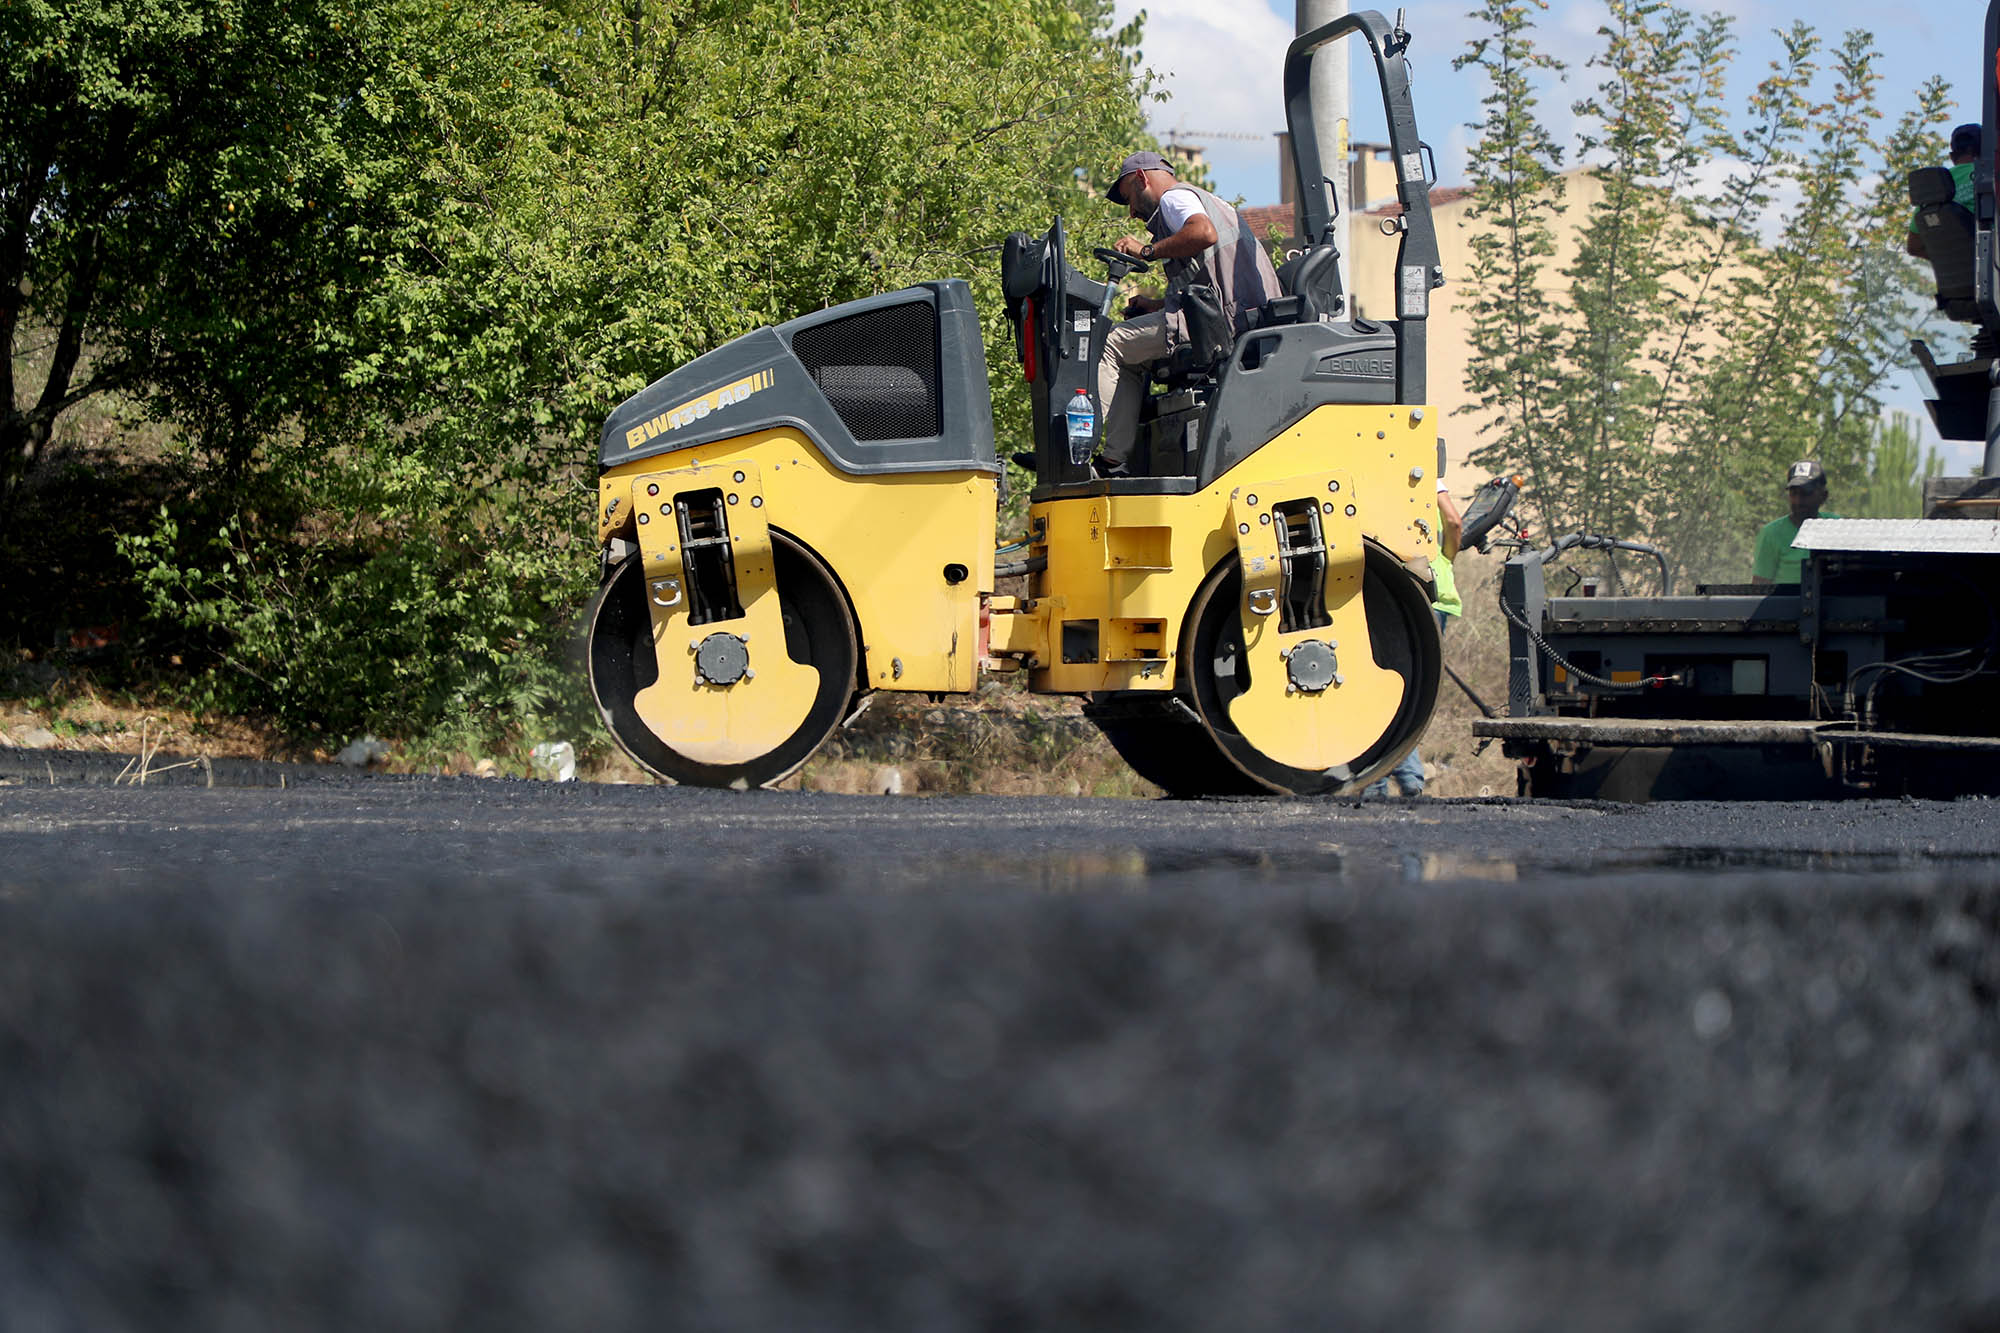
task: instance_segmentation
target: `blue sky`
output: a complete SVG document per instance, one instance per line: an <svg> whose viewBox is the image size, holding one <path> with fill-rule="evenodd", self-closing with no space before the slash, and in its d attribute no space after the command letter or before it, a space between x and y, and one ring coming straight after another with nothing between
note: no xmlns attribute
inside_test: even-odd
<svg viewBox="0 0 2000 1333"><path fill-rule="evenodd" d="M1296 30L1294 0L1145 0L1117 0L1121 20L1144 8L1148 15L1143 55L1169 96L1151 116L1156 134L1179 128L1206 147L1220 192L1252 205L1277 202L1279 163L1271 133L1284 127L1280 75L1285 47ZM1746 94L1779 50L1772 32L1801 19L1815 26L1831 46L1850 28L1872 26L1882 74L1877 103L1893 118L1912 102L1914 87L1933 74L1945 76L1957 101L1951 122L1979 120L1980 43L1984 6L1964 0L1890 6L1847 0L1776 3L1733 4L1739 48L1732 88ZM1436 150L1441 184L1459 184L1485 87L1482 79L1455 73L1450 66L1475 31L1465 0L1406 5L1417 112L1424 137ZM1599 0L1551 0L1538 25L1539 44L1570 66L1566 85L1546 91L1541 105L1553 124L1569 128L1569 105L1592 86L1595 72L1584 65L1599 44L1595 31L1607 18ZM1916 371L1895 372L1885 394L1888 407L1915 415L1931 440ZM1356 67L1354 118L1355 138L1371 138L1369 116L1381 120L1371 70ZM1978 460L1978 446L1950 446L1945 452L1952 472Z"/></svg>
<svg viewBox="0 0 2000 1333"><path fill-rule="evenodd" d="M1153 127L1254 136L1254 141L1207 138L1211 162L1223 191L1256 205L1277 200L1277 159L1269 134L1284 126L1280 81L1284 47L1296 30L1293 0L1249 0L1239 5L1206 0L1118 0L1121 19L1144 7L1148 15L1144 54L1171 98L1154 109ZM1847 29L1874 24L1883 77L1878 102L1891 114L1902 111L1917 83L1935 73L1946 77L1959 101L1954 120L1976 120L1981 8L1964 0L1932 5L1864 5L1854 0L1821 0L1817 3L1756 3L1733 4L1739 44L1736 87L1746 92L1778 50L1771 31L1804 19L1833 44ZM1419 122L1438 155L1442 184L1462 180L1469 123L1479 119L1483 81L1453 72L1451 62L1475 31L1463 1L1406 5ZM1585 62L1599 44L1595 34L1606 15L1596 0L1552 0L1538 27L1540 45L1570 65L1567 85L1546 95L1542 105L1553 121L1567 125L1567 106L1595 82ZM1357 84L1356 135L1365 131L1362 106ZM1895 26L1879 26L1891 14Z"/></svg>

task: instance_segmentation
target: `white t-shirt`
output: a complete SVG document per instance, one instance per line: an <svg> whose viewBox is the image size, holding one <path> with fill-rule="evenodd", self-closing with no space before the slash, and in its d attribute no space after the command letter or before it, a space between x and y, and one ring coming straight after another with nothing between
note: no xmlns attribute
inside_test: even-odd
<svg viewBox="0 0 2000 1333"><path fill-rule="evenodd" d="M1181 186L1171 187L1161 198L1158 207L1158 215L1165 226L1165 235L1175 235L1193 216L1204 213L1200 199L1193 189Z"/></svg>

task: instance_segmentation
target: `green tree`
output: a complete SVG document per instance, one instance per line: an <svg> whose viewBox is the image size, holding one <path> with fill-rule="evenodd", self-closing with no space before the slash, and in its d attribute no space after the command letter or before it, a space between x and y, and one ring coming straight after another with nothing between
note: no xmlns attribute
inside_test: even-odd
<svg viewBox="0 0 2000 1333"><path fill-rule="evenodd" d="M1822 72L1822 41L1802 23L1776 34L1780 51L1737 115L1730 114L1729 74L1736 52L1729 21L1650 0L1610 0L1593 93L1577 102L1580 153L1603 200L1577 221L1577 257L1556 276L1545 272L1559 199L1561 152L1534 114L1535 82L1553 68L1533 45L1534 3L1494 0L1476 14L1489 28L1461 60L1484 71L1492 88L1473 159L1474 214L1485 221L1466 302L1474 324L1471 402L1491 422L1474 457L1484 466L1526 473L1543 523L1553 530L1580 527L1661 541L1690 571L1725 575L1742 564L1774 478L1794 457L1821 456L1838 487L1868 473L1879 387L1909 331L1918 272L1900 252L1900 184L1909 168L1930 159L1945 106L1942 83L1932 80L1889 134L1880 133L1875 53L1865 33L1849 33Z"/></svg>
<svg viewBox="0 0 2000 1333"><path fill-rule="evenodd" d="M1487 112L1467 162L1473 193L1467 216L1472 228L1467 308L1474 351L1466 378L1471 400L1493 414L1492 433L1475 458L1520 467L1536 478L1544 513L1558 526L1571 526L1569 497L1555 495L1542 479L1553 476L1558 462L1549 452L1563 446L1551 414L1557 389L1553 365L1543 351L1560 337L1561 327L1543 298L1545 269L1555 252L1555 228L1564 211L1563 150L1537 117L1536 75L1561 77L1563 64L1536 49L1532 40L1533 14L1546 9L1545 0L1490 0L1472 15L1490 28L1454 60L1454 70L1478 69L1491 86L1482 103Z"/></svg>
<svg viewBox="0 0 2000 1333"><path fill-rule="evenodd" d="M445 6L395 0L363 6L331 0L25 0L0 7L0 327L9 355L0 366L0 533L16 489L47 448L59 417L94 395L116 390L137 399L241 475L258 440L278 430L341 374L337 349L322 336L370 274L388 218L417 207L435 184L408 145L435 140L454 115L452 104L504 61L504 45L476 40Z"/></svg>
<svg viewBox="0 0 2000 1333"><path fill-rule="evenodd" d="M229 702L274 710L297 730L337 733L367 726L409 734L464 724L492 734L575 701L555 650L596 569L588 524L597 430L610 407L654 378L736 334L827 305L939 276L968 277L984 311L1001 431L1024 429L1027 411L998 294L997 248L1007 232L1067 214L1084 244L1112 235L1117 215L1086 187L1139 138L1142 79L1131 59L1137 28L1111 29L1109 4L1026 0L895 0L864 7L824 0L631 1L615 8L554 0L528 11L477 7L466 21L517 31L509 95L465 102L406 152L436 200L396 212L373 236L370 278L323 339L342 372L341 388L257 440L258 479L287 503L234 511L217 535L190 532L172 516L129 543L164 616L205 632L227 665L209 678ZM403 94L427 105L431 90L418 84Z"/></svg>
<svg viewBox="0 0 2000 1333"><path fill-rule="evenodd" d="M1832 507L1849 518L1916 518L1922 515L1924 481L1944 474L1944 462L1935 446L1926 446L1915 422L1906 413L1892 412L1885 418L1872 418L1868 424L1869 439L1861 452L1867 463L1858 488L1834 502Z"/></svg>
<svg viewBox="0 0 2000 1333"><path fill-rule="evenodd" d="M1910 169L1935 158L1922 127L1942 122L1946 106L1943 84L1934 80L1918 90L1914 105L1886 137L1878 129L1876 55L1865 33L1850 33L1830 56L1831 91L1822 101L1811 95L1822 47L1810 31L1798 26L1786 34L1787 67L1767 83L1778 130L1772 173L1778 192L1794 201L1773 233L1735 246L1736 275L1726 283L1728 319L1719 323L1716 353L1672 438L1683 446L1672 476L1677 505L1661 513L1658 530L1669 542L1686 547L1719 527L1729 540L1703 542L1720 569L1741 565L1773 479L1795 458L1820 457L1834 487L1851 494L1861 489L1871 468L1881 383L1902 359L1926 273L1900 252L1909 210L1903 184Z"/></svg>
<svg viewBox="0 0 2000 1333"><path fill-rule="evenodd" d="M1594 96L1578 101L1581 154L1600 159L1591 172L1603 190L1603 202L1581 220L1576 258L1564 271L1568 294L1557 359L1569 372L1556 382L1558 419L1571 467L1570 505L1584 527L1600 531L1631 531L1643 525L1657 478L1647 458L1660 418L1670 410L1674 374L1660 331L1687 329L1706 314L1683 282L1689 237L1682 199L1720 126L1721 68L1728 58L1727 21L1715 14L1702 21L1663 4L1611 1L1604 50L1591 61L1605 74Z"/></svg>

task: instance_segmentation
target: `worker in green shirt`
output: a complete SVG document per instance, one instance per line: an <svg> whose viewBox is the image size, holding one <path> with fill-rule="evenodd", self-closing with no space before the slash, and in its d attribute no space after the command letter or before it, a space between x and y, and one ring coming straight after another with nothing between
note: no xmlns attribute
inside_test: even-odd
<svg viewBox="0 0 2000 1333"><path fill-rule="evenodd" d="M1767 524L1759 531L1754 554L1752 583L1760 585L1800 583L1805 552L1792 546L1802 524L1812 518L1839 519L1839 514L1821 512L1829 493L1823 466L1816 460L1807 459L1793 463L1787 472L1786 492L1789 514Z"/></svg>
<svg viewBox="0 0 2000 1333"><path fill-rule="evenodd" d="M1981 146L1982 129L1978 123L1967 123L1954 128L1950 138L1951 173L1954 181L1954 202L1971 211L1974 201L1974 170ZM1906 253L1918 258L1927 258L1927 252L1913 215L1906 244Z"/></svg>

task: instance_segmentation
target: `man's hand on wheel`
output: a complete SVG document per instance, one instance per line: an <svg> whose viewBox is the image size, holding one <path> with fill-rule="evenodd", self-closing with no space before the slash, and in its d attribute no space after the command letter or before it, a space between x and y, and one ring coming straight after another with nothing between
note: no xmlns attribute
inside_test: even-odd
<svg viewBox="0 0 2000 1333"><path fill-rule="evenodd" d="M1137 258L1141 257L1146 243L1132 236L1120 236L1114 243L1114 248L1120 253Z"/></svg>

